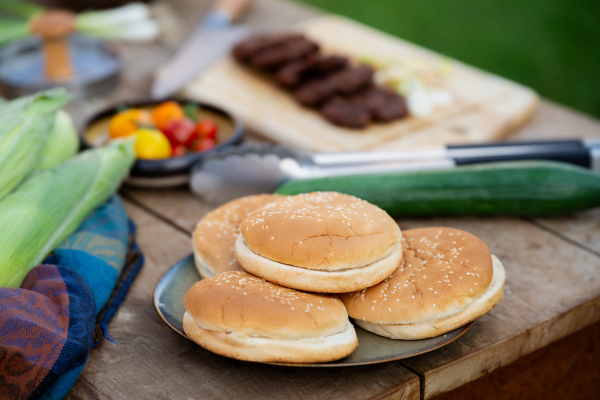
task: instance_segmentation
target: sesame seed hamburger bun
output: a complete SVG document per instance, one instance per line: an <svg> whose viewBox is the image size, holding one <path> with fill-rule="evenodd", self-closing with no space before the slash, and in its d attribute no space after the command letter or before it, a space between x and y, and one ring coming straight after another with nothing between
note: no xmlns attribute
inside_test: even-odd
<svg viewBox="0 0 600 400"><path fill-rule="evenodd" d="M403 261L395 272L381 283L370 288L341 296L349 314L360 327L379 335L395 339L413 340L438 336L464 325L484 315L502 300L505 275L501 262L491 254L487 245L470 233L453 228L424 228L403 231Z"/></svg>
<svg viewBox="0 0 600 400"><path fill-rule="evenodd" d="M292 288L323 293L344 293L368 287L382 281L396 269L402 259L401 232L395 221L383 210L367 202L352 196L333 192L313 192L289 197L251 213L240 225L241 230L235 245L235 255L245 270L268 281Z"/></svg>
<svg viewBox="0 0 600 400"><path fill-rule="evenodd" d="M335 296L300 292L264 281L245 272L232 271L199 281L189 289L184 300L186 310L183 320L183 327L187 336L201 346L215 353L242 360L262 362L306 363L327 362L343 358L352 353L358 344L354 328L350 322L343 303Z"/></svg>
<svg viewBox="0 0 600 400"><path fill-rule="evenodd" d="M278 200L282 196L265 194L243 197L224 204L205 215L198 223L193 233L192 242L196 269L203 278L211 277L222 272L236 270L243 270L234 255L234 245L239 232L239 224L247 215L271 202Z"/></svg>

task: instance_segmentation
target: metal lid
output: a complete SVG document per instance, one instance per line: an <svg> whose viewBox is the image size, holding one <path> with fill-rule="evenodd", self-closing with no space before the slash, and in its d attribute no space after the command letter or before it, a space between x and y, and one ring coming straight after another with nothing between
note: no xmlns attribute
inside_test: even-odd
<svg viewBox="0 0 600 400"><path fill-rule="evenodd" d="M37 37L32 37L14 42L0 49L0 94L10 99L56 86L66 87L71 93L73 98L84 98L104 93L118 84L121 61L114 45L100 40L78 35L71 35L69 39L70 53L75 73L73 77L63 80L50 80L45 76L41 40Z"/></svg>

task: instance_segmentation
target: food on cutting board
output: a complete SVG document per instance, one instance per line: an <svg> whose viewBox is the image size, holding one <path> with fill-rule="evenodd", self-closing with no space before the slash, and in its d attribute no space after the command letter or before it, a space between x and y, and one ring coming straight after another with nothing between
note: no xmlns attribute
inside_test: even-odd
<svg viewBox="0 0 600 400"><path fill-rule="evenodd" d="M199 108L193 104L182 105L174 101L166 101L152 108L132 108L121 111L109 119L108 132L111 139L126 137L134 135L137 137L135 147L137 157L141 159L161 159L184 156L188 153L209 151L217 145L217 137L219 130L219 126L213 119L206 117L200 117Z"/></svg>
<svg viewBox="0 0 600 400"><path fill-rule="evenodd" d="M195 266L202 278L207 278L226 271L243 271L233 252L235 242L239 233L239 224L252 212L284 197L276 195L265 194L244 197L234 200L222 205L205 215L196 226L192 238Z"/></svg>
<svg viewBox="0 0 600 400"><path fill-rule="evenodd" d="M395 221L381 209L355 197L333 192L315 192L294 196L259 195L239 199L220 207L203 219L194 233L193 245L197 261L201 249L201 265L197 267L203 275L218 274L196 283L185 296L184 332L198 344L216 353L242 360L295 363L332 361L349 355L354 349L354 332L346 325L344 313L335 302L340 298L348 313L359 326L376 334L394 339L414 340L437 336L460 327L482 316L502 300L505 275L502 265L481 240L468 232L451 228L425 228L400 231ZM319 355L322 344L333 351ZM358 282L362 289L347 289ZM329 320L329 328L324 329L324 320ZM385 263L385 270L373 267Z"/></svg>
<svg viewBox="0 0 600 400"><path fill-rule="evenodd" d="M368 287L382 281L394 271L402 259L401 232L395 221L381 209L355 197L333 192L321 192L291 196L270 204L250 214L240 223L240 233L235 244L235 256L245 270L274 283L297 289L325 293L337 293L348 292Z"/></svg>
<svg viewBox="0 0 600 400"><path fill-rule="evenodd" d="M362 57L362 61L371 66L376 70L374 81L378 84L394 90L406 99L406 103L411 115L418 117L425 117L434 112L436 108L450 104L454 100L451 92L444 88L444 80L452 73L453 65L452 61L446 58L432 61L415 55L408 57L392 57L380 59L372 57Z"/></svg>
<svg viewBox="0 0 600 400"><path fill-rule="evenodd" d="M389 122L407 116L407 106L402 96L392 90L388 90L374 81L375 69L365 64L352 64L347 57L333 54L321 54L318 44L299 34L261 34L244 40L234 47L232 54L239 62L264 71L273 74L275 81L285 88L291 91L295 99L302 105L320 110L329 121L340 126L359 129L366 127L372 122Z"/></svg>
<svg viewBox="0 0 600 400"><path fill-rule="evenodd" d="M416 340L438 336L464 325L484 315L502 300L505 273L501 262L491 254L488 246L475 236L465 231L449 228L422 228L403 230L403 259L396 271L382 282L372 287L340 296L347 308L349 314L360 327L376 334L394 339Z"/></svg>
<svg viewBox="0 0 600 400"><path fill-rule="evenodd" d="M249 361L299 363L328 362L346 357L356 349L358 343L354 327L350 322L344 305L337 296L301 292L274 284L241 271L229 271L198 282L192 286L186 294L184 301L186 311L183 317L183 328L186 335L202 347L221 355Z"/></svg>

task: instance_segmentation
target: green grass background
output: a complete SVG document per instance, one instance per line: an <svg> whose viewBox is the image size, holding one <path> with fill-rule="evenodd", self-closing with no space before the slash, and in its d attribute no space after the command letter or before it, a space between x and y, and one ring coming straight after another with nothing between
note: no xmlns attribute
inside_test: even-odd
<svg viewBox="0 0 600 400"><path fill-rule="evenodd" d="M325 10L346 16L412 42L531 87L543 96L600 118L600 0L569 1L565 0L347 0L298 0Z"/></svg>

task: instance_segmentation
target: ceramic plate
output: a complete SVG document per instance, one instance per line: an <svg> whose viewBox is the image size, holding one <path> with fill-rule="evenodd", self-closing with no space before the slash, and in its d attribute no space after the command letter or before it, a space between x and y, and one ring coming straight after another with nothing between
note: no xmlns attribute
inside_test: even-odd
<svg viewBox="0 0 600 400"><path fill-rule="evenodd" d="M462 327L435 338L411 341L389 339L373 334L355 326L358 338L359 346L350 356L334 362L319 364L286 364L278 363L275 365L283 365L307 367L336 367L355 366L373 364L403 359L428 352L437 349L450 343L457 339L469 330L473 322ZM176 263L161 279L156 286L154 294L154 305L161 319L172 329L181 335L187 338L183 330L182 321L185 310L184 305L184 297L188 289L201 278L194 266L193 256L191 255Z"/></svg>

